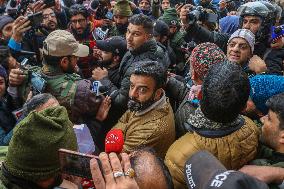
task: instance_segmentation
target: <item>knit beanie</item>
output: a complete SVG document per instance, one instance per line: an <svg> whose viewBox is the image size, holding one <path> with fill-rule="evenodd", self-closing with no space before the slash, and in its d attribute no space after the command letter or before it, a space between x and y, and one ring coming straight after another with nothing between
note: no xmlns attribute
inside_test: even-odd
<svg viewBox="0 0 284 189"><path fill-rule="evenodd" d="M4 81L7 81L7 73L5 68L1 65L0 66L0 77L2 77L6 80Z"/></svg>
<svg viewBox="0 0 284 189"><path fill-rule="evenodd" d="M252 52L254 51L255 37L255 36L250 30L246 29L239 29L233 33L230 37L228 41L228 43L234 38L242 38L246 40L249 45L251 49L251 53Z"/></svg>
<svg viewBox="0 0 284 189"><path fill-rule="evenodd" d="M75 134L73 130L73 123L69 120L66 108L62 106L57 106L55 107L48 108L39 112L33 111L14 128L13 136L10 142L8 152L4 164L10 174L16 177L35 182L56 176L60 170L60 166L58 154L58 149L63 148L76 151L77 149L77 143Z"/></svg>
<svg viewBox="0 0 284 189"><path fill-rule="evenodd" d="M7 15L2 15L4 16L0 16L0 33L6 24L7 26L7 24L12 22L15 20L13 18Z"/></svg>
<svg viewBox="0 0 284 189"><path fill-rule="evenodd" d="M197 75L198 75L199 79L203 80L204 78L207 74L210 66L214 65L215 64L223 62L227 59L225 54L224 53L216 44L207 42L205 43L203 43L196 46L193 50L190 57L190 62L191 66L194 70Z"/></svg>
<svg viewBox="0 0 284 189"><path fill-rule="evenodd" d="M265 104L268 99L273 96L284 92L284 78L283 76L271 75L257 75L251 78L250 79L251 90L250 93L250 97L254 103L257 109L263 113L266 114L268 113L268 109L266 105Z"/></svg>
<svg viewBox="0 0 284 189"><path fill-rule="evenodd" d="M114 7L113 12L114 15L117 15L129 17L133 15L133 14L130 7L129 2L128 0L121 0L117 2Z"/></svg>
<svg viewBox="0 0 284 189"><path fill-rule="evenodd" d="M164 11L163 17L162 15L159 19L164 21L168 26L178 26L180 25L179 20L180 22L176 9L174 8L169 8L165 10Z"/></svg>

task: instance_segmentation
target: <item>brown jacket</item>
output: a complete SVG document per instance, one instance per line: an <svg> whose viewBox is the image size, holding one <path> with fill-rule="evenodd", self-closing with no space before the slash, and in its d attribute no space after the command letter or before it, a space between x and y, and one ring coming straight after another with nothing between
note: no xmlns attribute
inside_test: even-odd
<svg viewBox="0 0 284 189"><path fill-rule="evenodd" d="M165 158L165 162L171 174L174 183L175 189L186 188L186 184L183 172L185 163L188 158L195 153L201 150L207 150L220 160L223 165L228 169L238 169L249 162L255 158L257 151L259 134L259 130L252 120L246 117L245 118L245 124L238 130L226 136L219 138L206 138L195 133L191 133L189 132L176 141L169 149L167 153Z"/></svg>
<svg viewBox="0 0 284 189"><path fill-rule="evenodd" d="M166 153L168 149L175 139L175 134L174 117L172 109L167 99L165 99L163 103L147 112L142 115L137 115L136 111L135 113L128 110L120 119L118 123L113 127L122 130L124 134L124 138L125 142L123 147L123 151L128 153L134 150L138 147L141 146L153 147L159 156L159 157L164 158Z"/></svg>

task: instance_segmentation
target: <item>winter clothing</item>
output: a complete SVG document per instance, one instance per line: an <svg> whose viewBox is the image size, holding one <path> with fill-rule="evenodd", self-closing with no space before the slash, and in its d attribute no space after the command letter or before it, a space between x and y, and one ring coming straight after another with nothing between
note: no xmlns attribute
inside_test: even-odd
<svg viewBox="0 0 284 189"><path fill-rule="evenodd" d="M128 110L121 118L114 128L123 130L124 136L124 142L123 151L128 153L132 151L136 148L140 146L144 146L153 147L157 153L159 157L164 158L165 155L168 149L175 139L175 135L174 118L173 114L172 109L168 101L164 95L161 99L153 104L148 108L140 112L132 112Z"/></svg>
<svg viewBox="0 0 284 189"><path fill-rule="evenodd" d="M226 56L222 50L216 45L212 43L206 42L208 43L203 43L195 47L192 52L190 58L190 63L192 67L196 73L199 77L199 79L203 80L205 76L206 76L210 66L214 64L216 64L224 62L226 60Z"/></svg>
<svg viewBox="0 0 284 189"><path fill-rule="evenodd" d="M258 150L258 154L255 160L253 160L250 164L261 166L268 166L279 167L284 168L284 154L282 153L277 152L261 144ZM270 189L280 189L277 184L272 183L268 185Z"/></svg>
<svg viewBox="0 0 284 189"><path fill-rule="evenodd" d="M246 40L250 47L252 53L253 52L254 52L255 36L250 30L246 29L239 29L233 33L230 37L228 41L228 43L234 38L242 38Z"/></svg>
<svg viewBox="0 0 284 189"><path fill-rule="evenodd" d="M119 82L119 86L115 86L110 80L109 85L105 85L109 88L109 94L111 94L112 102L112 108L116 109L121 113L117 115L117 118L112 118L118 120L121 116L127 109L126 104L127 106L128 95L130 84L129 80L132 73L136 64L140 61L157 61L162 64L166 68L170 63L169 58L166 50L162 46L158 46L155 40L153 38L147 42L137 49L133 51L128 51L123 58L120 65L119 71L120 77ZM108 78L104 78L105 82L106 82Z"/></svg>
<svg viewBox="0 0 284 189"><path fill-rule="evenodd" d="M249 79L251 80L250 81L251 88L250 93L250 97L254 103L257 109L263 113L263 114L267 114L268 113L268 109L265 104L268 99L273 96L284 92L284 78L283 76L269 75L257 75Z"/></svg>
<svg viewBox="0 0 284 189"><path fill-rule="evenodd" d="M195 132L189 132L176 141L169 149L167 153L165 158L165 162L170 172L173 179L174 185L176 189L186 188L186 184L185 179L183 173L183 167L187 159L192 155L198 151L202 150L206 150L213 154L227 169L239 169L250 161L255 158L257 152L256 149L258 145L259 130L252 120L251 119L244 117L241 118L245 121L239 124L234 126L239 128L229 134L220 133L217 131L209 131L211 135L216 135L212 137L207 136L203 136L194 131Z"/></svg>
<svg viewBox="0 0 284 189"><path fill-rule="evenodd" d="M131 17L133 14L131 10L131 8L128 0L121 0L117 2L114 7L113 12L114 15L118 15L122 16Z"/></svg>
<svg viewBox="0 0 284 189"><path fill-rule="evenodd" d="M3 97L0 101L0 144L1 146L6 145L8 145L13 134L13 129L16 123L15 117L13 116L12 111L13 111L10 97Z"/></svg>
<svg viewBox="0 0 284 189"><path fill-rule="evenodd" d="M162 15L159 19L159 20L163 20L168 26L178 26L180 25L179 21L180 22L177 12L175 8L169 8L165 10L164 11L163 17Z"/></svg>
<svg viewBox="0 0 284 189"><path fill-rule="evenodd" d="M127 51L127 47L126 40L122 37L118 36L114 36L114 37L109 38L105 40L97 40L96 43L97 48L103 51L110 52L111 52L115 55L119 55L120 58L122 58Z"/></svg>
<svg viewBox="0 0 284 189"><path fill-rule="evenodd" d="M7 80L7 73L5 68L1 65L0 66L0 77L3 77L6 82Z"/></svg>
<svg viewBox="0 0 284 189"><path fill-rule="evenodd" d="M282 48L278 49L270 49L270 50L267 54L265 61L267 69L266 73L269 74L275 75L279 75L283 76L284 74L284 63L283 65L284 57L284 49Z"/></svg>
<svg viewBox="0 0 284 189"><path fill-rule="evenodd" d="M58 150L61 148L77 151L77 143L75 134L73 130L73 123L69 120L67 112L65 108L61 106L54 107L48 108L39 112L34 111L32 112L18 124L14 130L14 135L10 143L7 155L4 164L9 173L16 177L32 181L42 180L56 176L60 170L60 165L58 155Z"/></svg>
<svg viewBox="0 0 284 189"><path fill-rule="evenodd" d="M0 32L2 32L2 30L4 27L5 26L8 24L13 22L15 20L13 18L7 15L2 15L4 16L0 16Z"/></svg>
<svg viewBox="0 0 284 189"><path fill-rule="evenodd" d="M182 136L188 132L189 128L188 129L188 124L185 124L188 119L188 117L191 113L192 115L196 109L198 105L199 104L194 104L193 101L188 98L188 96L186 96L183 101L179 106L176 112L175 113L175 120L176 134L176 138L178 138Z"/></svg>
<svg viewBox="0 0 284 189"><path fill-rule="evenodd" d="M180 31L178 31L172 36L170 36L170 45L172 48L176 56L176 73L179 75L183 76L184 74L184 70L186 61L185 58L185 54L183 50L182 51L182 46L186 45L184 38L185 33Z"/></svg>
<svg viewBox="0 0 284 189"><path fill-rule="evenodd" d="M83 34L81 35L77 35L75 31L71 27L70 25L69 30L73 35L80 44L89 44L89 48L92 49L93 47L92 42L94 45L96 40L94 37L95 29L96 27L94 23L93 22L89 22L87 27ZM81 72L84 79L90 78L92 75L93 66L95 65L95 60L92 54L89 54L89 56L79 58L77 64L80 69Z"/></svg>
<svg viewBox="0 0 284 189"><path fill-rule="evenodd" d="M227 16L223 18L222 18L219 20L220 30L221 33L226 33L231 35L232 34L239 28L239 16L233 15L229 16Z"/></svg>
<svg viewBox="0 0 284 189"><path fill-rule="evenodd" d="M156 36L168 36L169 34L169 27L165 22L161 20L157 20L154 24L154 28L153 35Z"/></svg>

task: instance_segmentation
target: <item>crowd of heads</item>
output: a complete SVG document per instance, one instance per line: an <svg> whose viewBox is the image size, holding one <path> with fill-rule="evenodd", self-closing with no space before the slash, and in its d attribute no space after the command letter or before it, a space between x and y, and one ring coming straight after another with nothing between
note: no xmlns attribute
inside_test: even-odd
<svg viewBox="0 0 284 189"><path fill-rule="evenodd" d="M99 188L125 186L129 188L208 188L213 187L230 188L267 188L267 184L280 184L274 180L283 181L283 159L284 143L284 6L282 1L257 1L195 0L190 3L168 0L144 0L78 1L74 2L56 0L52 6L48 6L42 1L11 1L0 1L0 147L8 145L0 172L0 184L8 188L53 188L59 186L63 188L71 188L89 183ZM93 158L86 168L91 178L74 179L75 174L62 174L62 161L58 154L59 149L68 149L69 153L84 152L83 147L97 150L87 153L98 156L79 155ZM119 129L122 133L110 136L114 149L120 148L129 154L104 154L105 136L112 130ZM259 161L263 146L270 149L264 169L253 167L246 171L246 165ZM84 126L93 140L88 143L81 142ZM268 181L259 176L255 172L274 179ZM122 136L122 146L116 145ZM274 164L282 169L273 169Z"/></svg>

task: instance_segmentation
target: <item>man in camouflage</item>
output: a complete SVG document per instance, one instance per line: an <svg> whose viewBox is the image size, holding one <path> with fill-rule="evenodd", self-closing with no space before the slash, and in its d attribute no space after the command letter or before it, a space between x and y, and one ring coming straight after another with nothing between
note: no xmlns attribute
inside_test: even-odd
<svg viewBox="0 0 284 189"><path fill-rule="evenodd" d="M56 30L48 35L43 44L43 68L35 67L31 69L34 73L37 73L45 81L45 85L40 92L50 93L55 96L59 103L67 109L70 120L74 123L84 123L88 124L95 118L100 121L101 115L98 111L104 96L97 96L92 90L92 84L90 80L83 79L78 75L75 72L77 68L77 63L78 57L86 57L89 53L89 48L86 46L78 43L70 32L62 30ZM13 69L10 74L10 89L13 87L17 87L19 92L18 97L25 97L31 87L30 78L26 77L24 71L17 69Z"/></svg>

